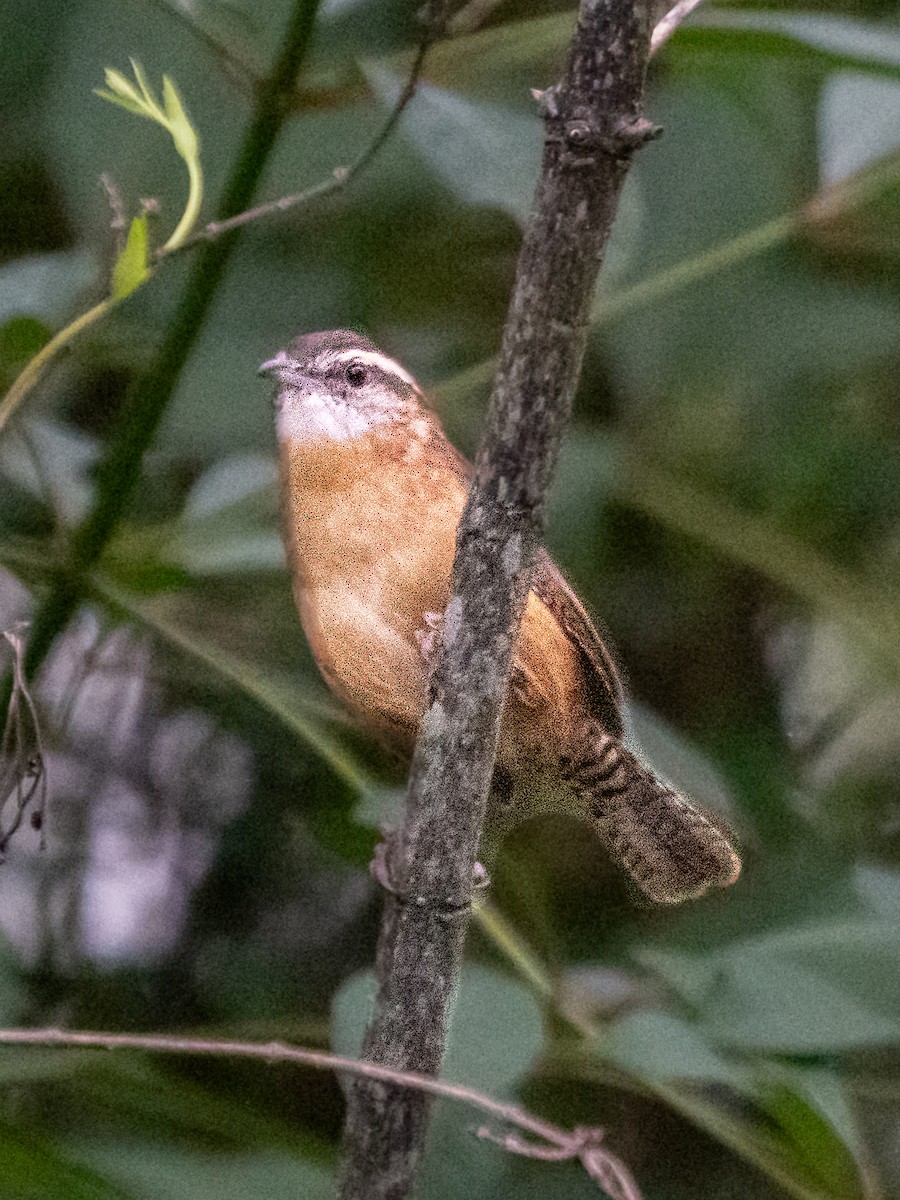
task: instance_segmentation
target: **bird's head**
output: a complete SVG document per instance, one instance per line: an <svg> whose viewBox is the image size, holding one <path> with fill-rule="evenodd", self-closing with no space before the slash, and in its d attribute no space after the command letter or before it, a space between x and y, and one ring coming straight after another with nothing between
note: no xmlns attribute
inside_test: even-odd
<svg viewBox="0 0 900 1200"><path fill-rule="evenodd" d="M289 346L261 365L259 373L275 380L276 427L279 439L304 442L338 441L347 442L373 432L388 432L383 427L399 422L412 422L423 414L423 397L415 380L399 363L381 351L365 337L352 331L335 330L298 336Z"/></svg>

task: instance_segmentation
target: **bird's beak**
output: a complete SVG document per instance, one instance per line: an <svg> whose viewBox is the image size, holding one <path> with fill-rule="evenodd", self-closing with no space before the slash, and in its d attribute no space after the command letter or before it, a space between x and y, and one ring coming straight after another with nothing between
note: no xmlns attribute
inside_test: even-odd
<svg viewBox="0 0 900 1200"><path fill-rule="evenodd" d="M287 367L290 363L288 355L282 350L274 357L262 363L258 369L259 376L266 376L274 372L278 369Z"/></svg>

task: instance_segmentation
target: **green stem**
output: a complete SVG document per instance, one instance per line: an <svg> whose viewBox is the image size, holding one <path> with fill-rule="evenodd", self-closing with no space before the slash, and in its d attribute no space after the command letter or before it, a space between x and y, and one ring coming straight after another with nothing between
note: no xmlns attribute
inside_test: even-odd
<svg viewBox="0 0 900 1200"><path fill-rule="evenodd" d="M715 245L633 284L596 299L590 318L592 332L634 311L665 299L718 273L746 262L788 241L818 221L836 218L876 198L900 179L900 153L892 152L869 167L813 197L800 207ZM458 397L464 399L474 391L487 387L495 374L498 360L494 357L477 363L443 382L437 390L451 410Z"/></svg>
<svg viewBox="0 0 900 1200"><path fill-rule="evenodd" d="M152 368L133 384L98 470L97 496L93 509L73 537L70 568L59 574L34 617L26 658L26 671L30 678L43 661L53 641L69 621L84 591L84 576L101 555L128 506L140 476L144 454L151 443L202 326L234 248L236 238L230 234L200 248L185 286L183 296ZM277 137L290 112L289 97L311 41L318 0L296 0L279 56L269 77L261 84L255 111L220 206L224 219L248 207Z"/></svg>
<svg viewBox="0 0 900 1200"><path fill-rule="evenodd" d="M0 433L24 398L37 381L46 366L59 351L83 330L106 314L115 303L109 296L85 312L60 331L31 359L12 385L0 405Z"/></svg>
<svg viewBox="0 0 900 1200"><path fill-rule="evenodd" d="M520 977L524 979L542 1001L550 1002L554 995L554 983L552 975L501 910L488 900L475 903L474 915L483 932L508 961Z"/></svg>
<svg viewBox="0 0 900 1200"><path fill-rule="evenodd" d="M90 576L91 591L133 623L143 624L181 652L199 662L272 715L294 734L304 741L338 778L360 795L370 792L374 783L359 763L324 727L328 714L311 703L304 708L297 697L283 693L276 682L252 664L244 662L209 644L169 620L152 603L142 602L123 591L98 571Z"/></svg>
<svg viewBox="0 0 900 1200"><path fill-rule="evenodd" d="M711 498L633 449L624 449L621 456L623 470L612 485L619 500L766 576L807 601L812 609L822 611L852 630L862 645L870 647L879 662L889 664L894 671L900 671L900 622L895 607L796 539L779 531L771 522L723 503L722 497Z"/></svg>
<svg viewBox="0 0 900 1200"><path fill-rule="evenodd" d="M188 200L181 218L176 228L159 252L160 256L178 249L188 237L199 217L203 194L203 179L202 170L199 160L195 158L185 158L189 176L189 193Z"/></svg>
<svg viewBox="0 0 900 1200"><path fill-rule="evenodd" d="M895 184L900 176L900 154L892 152L854 175L830 187L798 208L727 240L631 286L598 299L591 314L591 329L611 322L635 310L660 301L715 274L740 264L784 243L818 221L834 219L867 203Z"/></svg>
<svg viewBox="0 0 900 1200"><path fill-rule="evenodd" d="M591 328L595 329L639 308L655 303L712 275L750 259L786 241L798 231L806 217L806 209L787 213L697 255L676 263L673 266L599 300L592 311Z"/></svg>

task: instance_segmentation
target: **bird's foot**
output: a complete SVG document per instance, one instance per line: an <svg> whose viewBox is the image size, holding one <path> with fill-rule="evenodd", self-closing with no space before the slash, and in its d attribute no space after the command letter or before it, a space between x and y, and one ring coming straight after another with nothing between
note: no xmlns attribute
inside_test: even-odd
<svg viewBox="0 0 900 1200"><path fill-rule="evenodd" d="M423 613L424 628L416 631L415 635L423 660L429 663L433 660L439 648L442 638L442 631L444 616L444 612L433 612L427 611Z"/></svg>
<svg viewBox="0 0 900 1200"><path fill-rule="evenodd" d="M413 896L399 881L396 866L396 854L399 848L399 832L383 832L383 840L376 845L373 857L369 864L369 872L382 888L402 903L414 903L423 906L429 903L425 896ZM469 911L471 907L471 902L459 903L449 899L431 905L441 910L441 915L446 919L451 919ZM476 862L473 869L472 880L473 893L482 893L490 887L490 878L486 869L480 862Z"/></svg>

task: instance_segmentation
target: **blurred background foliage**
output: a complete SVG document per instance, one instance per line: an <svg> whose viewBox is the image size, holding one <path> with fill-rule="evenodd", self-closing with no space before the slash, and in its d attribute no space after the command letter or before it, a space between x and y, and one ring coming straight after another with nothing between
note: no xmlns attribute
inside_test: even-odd
<svg viewBox="0 0 900 1200"><path fill-rule="evenodd" d="M900 661L900 12L894 0L825 0L805 10L737 4L702 7L652 63L647 113L666 130L634 165L596 303L584 376L553 495L547 542L608 632L629 683L634 734L658 768L730 819L744 848L745 874L729 892L672 910L641 907L586 830L558 818L522 827L509 841L470 944L447 1073L566 1124L603 1125L651 1200L714 1196L884 1199L900 1195ZM467 451L476 441L539 157L541 129L529 91L555 79L574 13L554 0L507 0L467 7L430 58L419 94L373 168L339 197L245 229L107 550L83 585L82 603L34 682L49 753L47 845L23 828L0 866L0 1022L293 1040L353 1052L369 1003L379 895L365 870L379 822L403 794L396 770L336 712L313 668L293 611L278 535L269 397L254 369L298 331L355 325L406 363L431 389L450 434ZM105 68L139 58L153 83L172 75L201 136L210 220L289 13L287 0L6 0L0 19L0 382L4 387L51 334L106 293L113 252L104 171L134 213L142 196L159 200L159 245L184 205L184 173L162 131L94 98ZM0 1192L5 1198L330 1196L342 1107L335 1080L279 1066L5 1048L0 1055ZM27 617L66 564L73 531L92 507L99 451L117 427L131 380L151 363L184 288L191 255L170 262L55 364L0 440L0 627ZM413 6L396 0L324 0L295 102L258 194L267 199L313 184L363 150L395 98L417 37ZM574 1166L525 1162L471 1137L477 1115L438 1108L423 1196L587 1198L597 1191Z"/></svg>

